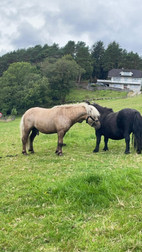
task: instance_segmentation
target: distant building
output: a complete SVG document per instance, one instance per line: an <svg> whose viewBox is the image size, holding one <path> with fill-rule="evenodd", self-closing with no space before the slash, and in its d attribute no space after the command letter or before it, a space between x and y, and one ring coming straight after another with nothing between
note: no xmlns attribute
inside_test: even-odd
<svg viewBox="0 0 142 252"><path fill-rule="evenodd" d="M108 80L97 80L98 85L99 83L103 83L106 84L110 87L112 87L122 89L131 90L135 92L139 92L141 90L142 84L142 71L133 69L113 69L108 72Z"/></svg>

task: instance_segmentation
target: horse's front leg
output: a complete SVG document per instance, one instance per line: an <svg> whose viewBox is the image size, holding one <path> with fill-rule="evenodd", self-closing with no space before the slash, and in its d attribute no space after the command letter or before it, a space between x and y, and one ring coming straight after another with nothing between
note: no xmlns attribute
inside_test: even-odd
<svg viewBox="0 0 142 252"><path fill-rule="evenodd" d="M106 151L108 150L108 137L105 137L104 135L104 142L105 144L103 150Z"/></svg>
<svg viewBox="0 0 142 252"><path fill-rule="evenodd" d="M94 150L92 151L94 152L98 152L99 151L99 147L101 140L101 133L100 135L97 131L96 133L96 146Z"/></svg>
<svg viewBox="0 0 142 252"><path fill-rule="evenodd" d="M125 139L126 146L125 153L125 154L129 154L130 152L130 135L128 133L124 135Z"/></svg>
<svg viewBox="0 0 142 252"><path fill-rule="evenodd" d="M56 134L58 134L58 139L57 148L55 153L60 156L63 154L62 151L63 142L63 138L65 134L66 133L62 130L63 131L60 131Z"/></svg>

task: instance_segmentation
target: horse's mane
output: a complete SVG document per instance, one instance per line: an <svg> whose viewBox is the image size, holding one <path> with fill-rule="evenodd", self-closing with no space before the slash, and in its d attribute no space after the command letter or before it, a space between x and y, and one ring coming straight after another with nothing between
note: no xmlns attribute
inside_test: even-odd
<svg viewBox="0 0 142 252"><path fill-rule="evenodd" d="M53 106L56 107L66 107L79 106L83 106L87 107L89 105L87 103L83 102L79 103L74 103L64 104Z"/></svg>
<svg viewBox="0 0 142 252"><path fill-rule="evenodd" d="M112 112L114 112L112 108L109 108L98 105L100 104L95 103L91 104L96 107L96 108L100 113L101 114L108 114Z"/></svg>
<svg viewBox="0 0 142 252"><path fill-rule="evenodd" d="M53 107L53 108L57 107L55 108L66 108L79 107L83 107L81 106L85 107L87 114L91 115L92 116L100 116L100 114L98 110L93 105L86 102L80 102L82 103L68 104L58 105Z"/></svg>
<svg viewBox="0 0 142 252"><path fill-rule="evenodd" d="M92 104L89 104L85 102L80 102L82 103L75 103L65 104L57 105L52 108L56 108L54 107L59 108L66 107L64 108L76 107L80 107L84 106L86 109L88 113L88 108L89 110L90 106L92 106Z"/></svg>

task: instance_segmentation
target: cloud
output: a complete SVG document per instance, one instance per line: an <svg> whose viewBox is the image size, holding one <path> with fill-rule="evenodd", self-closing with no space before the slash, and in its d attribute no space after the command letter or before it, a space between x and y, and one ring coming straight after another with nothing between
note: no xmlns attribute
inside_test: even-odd
<svg viewBox="0 0 142 252"><path fill-rule="evenodd" d="M85 42L90 47L99 40L103 41L105 46L115 40L123 49L136 52L142 55L142 48L141 46L142 36L141 32L142 28L142 9L141 0L119 0L115 1L111 0L106 1L102 0L80 0L76 1L56 0L53 1L49 0L27 0L23 1L19 0L1 0L0 3L0 54L14 50L31 47L31 46L57 43L60 46L64 46L69 40Z"/></svg>

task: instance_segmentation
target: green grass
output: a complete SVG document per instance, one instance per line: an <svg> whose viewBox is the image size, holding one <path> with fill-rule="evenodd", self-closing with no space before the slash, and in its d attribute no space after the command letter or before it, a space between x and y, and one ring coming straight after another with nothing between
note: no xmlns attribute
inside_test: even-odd
<svg viewBox="0 0 142 252"><path fill-rule="evenodd" d="M0 187L1 196L0 199L0 251L9 252L13 251L20 252L59 251L76 252L80 251L91 252L104 252L142 251L142 217L141 213L142 205L142 155L137 155L131 145L131 154L127 155L124 154L125 144L124 140L118 141L109 140L109 152L102 152L103 140L102 140L99 153L93 153L95 142L95 137L94 130L84 122L81 124L75 124L67 133L63 141L68 145L62 149L64 154L61 158L55 155L57 139L56 135L47 135L41 134L37 136L34 143L35 153L24 157L21 153L21 143L19 135L19 129L20 117L11 122L0 122ZM99 104L106 106L111 107L116 111L126 107L132 107L142 112L142 95L133 98L99 101Z"/></svg>
<svg viewBox="0 0 142 252"><path fill-rule="evenodd" d="M113 99L118 98L123 98L127 96L127 94L128 93L124 92L109 90L96 90L92 91L84 89L79 88L77 89L72 89L69 94L66 98L66 102L71 102L71 101L75 102L79 102L85 100L91 100L93 101L98 99L102 99L113 98Z"/></svg>

